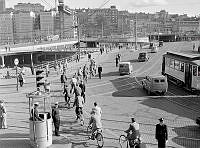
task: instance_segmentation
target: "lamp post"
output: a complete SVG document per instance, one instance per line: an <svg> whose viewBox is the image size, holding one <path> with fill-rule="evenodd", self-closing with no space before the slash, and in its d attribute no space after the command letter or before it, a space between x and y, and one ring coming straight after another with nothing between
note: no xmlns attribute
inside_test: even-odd
<svg viewBox="0 0 200 148"><path fill-rule="evenodd" d="M17 86L16 85L17 88L17 92L18 90L18 69L17 65L19 64L19 60L16 58L14 61L14 63L16 67L16 74Z"/></svg>

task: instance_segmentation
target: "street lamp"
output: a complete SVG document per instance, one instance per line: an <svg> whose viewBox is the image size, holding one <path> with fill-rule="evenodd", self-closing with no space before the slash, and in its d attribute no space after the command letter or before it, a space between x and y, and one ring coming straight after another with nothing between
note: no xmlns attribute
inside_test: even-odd
<svg viewBox="0 0 200 148"><path fill-rule="evenodd" d="M14 61L14 63L16 67L16 74L17 86L17 92L18 90L18 69L17 65L19 64L19 60L16 58Z"/></svg>

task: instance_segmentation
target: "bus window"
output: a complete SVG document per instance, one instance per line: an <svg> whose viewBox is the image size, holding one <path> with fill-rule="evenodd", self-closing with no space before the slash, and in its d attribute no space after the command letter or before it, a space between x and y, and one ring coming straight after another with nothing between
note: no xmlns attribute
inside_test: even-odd
<svg viewBox="0 0 200 148"><path fill-rule="evenodd" d="M183 72L184 72L184 63L181 63L180 66L180 71Z"/></svg>
<svg viewBox="0 0 200 148"><path fill-rule="evenodd" d="M193 66L193 76L197 76L197 66Z"/></svg>
<svg viewBox="0 0 200 148"><path fill-rule="evenodd" d="M200 76L200 66L198 66L198 76Z"/></svg>

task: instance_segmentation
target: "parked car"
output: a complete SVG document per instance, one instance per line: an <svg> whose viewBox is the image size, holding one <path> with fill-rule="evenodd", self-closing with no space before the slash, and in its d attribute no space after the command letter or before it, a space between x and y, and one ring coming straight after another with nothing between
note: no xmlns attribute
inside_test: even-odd
<svg viewBox="0 0 200 148"><path fill-rule="evenodd" d="M140 54L139 52L138 61L141 62L148 61L149 59L149 57L147 53L145 52L141 52Z"/></svg>
<svg viewBox="0 0 200 148"><path fill-rule="evenodd" d="M163 95L167 92L168 86L167 77L166 77L162 75L156 75L154 76L146 76L145 79L142 80L142 85L144 90L145 89L147 92L149 96L152 93L158 93L162 95Z"/></svg>
<svg viewBox="0 0 200 148"><path fill-rule="evenodd" d="M130 62L120 62L119 65L119 71L120 75L125 74L131 74L132 72L132 66Z"/></svg>
<svg viewBox="0 0 200 148"><path fill-rule="evenodd" d="M196 118L196 122L200 127L200 116Z"/></svg>

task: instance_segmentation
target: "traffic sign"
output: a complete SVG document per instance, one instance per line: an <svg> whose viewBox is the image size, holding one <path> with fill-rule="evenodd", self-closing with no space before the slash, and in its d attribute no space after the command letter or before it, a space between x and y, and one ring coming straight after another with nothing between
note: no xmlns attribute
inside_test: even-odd
<svg viewBox="0 0 200 148"><path fill-rule="evenodd" d="M19 64L19 60L17 58L14 60L14 64L17 66Z"/></svg>

